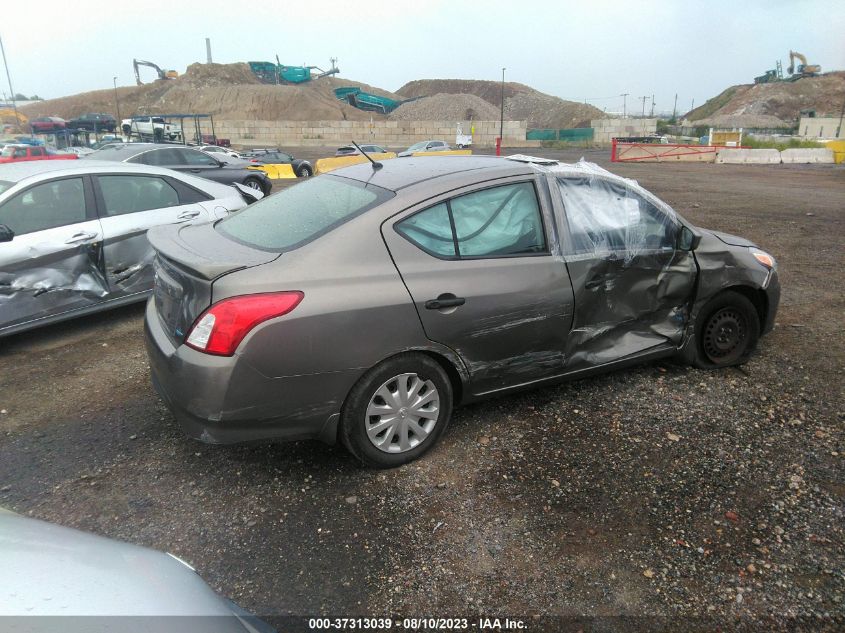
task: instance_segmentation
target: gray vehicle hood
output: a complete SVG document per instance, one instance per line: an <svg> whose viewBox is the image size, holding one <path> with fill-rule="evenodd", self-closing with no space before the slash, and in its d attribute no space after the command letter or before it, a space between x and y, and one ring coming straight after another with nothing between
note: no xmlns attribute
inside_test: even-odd
<svg viewBox="0 0 845 633"><path fill-rule="evenodd" d="M159 630L155 624L176 616L195 616L191 618L180 618L182 631L242 632L255 630L242 620L239 608L216 594L187 564L168 554L18 515L0 508L0 618L8 624L10 616L26 616L15 621L14 630L49 631L76 631L75 623L99 630L97 622L115 627L115 618L120 617L119 630L133 629L132 621L148 629ZM35 616L98 616L81 618L60 618Z"/></svg>
<svg viewBox="0 0 845 633"><path fill-rule="evenodd" d="M707 229L697 229L700 230L705 231L713 235L724 243L731 246L750 247L756 247L756 244L744 238L721 232Z"/></svg>

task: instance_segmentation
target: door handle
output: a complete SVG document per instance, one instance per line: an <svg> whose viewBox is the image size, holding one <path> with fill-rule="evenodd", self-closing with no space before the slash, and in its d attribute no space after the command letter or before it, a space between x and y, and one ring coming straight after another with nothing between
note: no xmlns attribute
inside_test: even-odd
<svg viewBox="0 0 845 633"><path fill-rule="evenodd" d="M85 232L80 232L75 234L64 242L67 244L71 244L78 243L86 241L91 240L97 237L97 233Z"/></svg>
<svg viewBox="0 0 845 633"><path fill-rule="evenodd" d="M194 168L189 170L190 171L193 173L201 173L202 170L198 168Z"/></svg>
<svg viewBox="0 0 845 633"><path fill-rule="evenodd" d="M440 295L437 299L427 300L424 305L426 309L434 310L460 306L465 305L466 299L449 294L444 295Z"/></svg>
<svg viewBox="0 0 845 633"><path fill-rule="evenodd" d="M200 211L182 211L177 217L177 219L186 220L194 218L200 215Z"/></svg>

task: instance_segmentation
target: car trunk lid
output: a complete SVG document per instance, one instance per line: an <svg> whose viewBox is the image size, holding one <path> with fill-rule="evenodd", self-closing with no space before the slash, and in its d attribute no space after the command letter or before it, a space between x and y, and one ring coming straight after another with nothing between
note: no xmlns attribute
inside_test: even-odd
<svg viewBox="0 0 845 633"><path fill-rule="evenodd" d="M169 338L176 344L182 343L194 321L212 302L212 287L215 280L229 273L269 262L278 257L278 253L262 251L238 243L224 237L214 229L214 224L155 227L149 231L148 238L156 252L155 265L154 301L158 315Z"/></svg>

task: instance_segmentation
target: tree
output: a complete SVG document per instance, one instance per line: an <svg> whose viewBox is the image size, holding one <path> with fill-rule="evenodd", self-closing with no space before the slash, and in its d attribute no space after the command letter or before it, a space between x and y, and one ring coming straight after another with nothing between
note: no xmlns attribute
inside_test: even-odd
<svg viewBox="0 0 845 633"><path fill-rule="evenodd" d="M13 98L16 101L25 101L29 99L24 95L20 93L16 93Z"/></svg>

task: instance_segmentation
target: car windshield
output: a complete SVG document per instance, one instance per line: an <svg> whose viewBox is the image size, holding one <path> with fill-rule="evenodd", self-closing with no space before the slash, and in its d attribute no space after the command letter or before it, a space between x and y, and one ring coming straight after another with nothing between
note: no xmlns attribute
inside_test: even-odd
<svg viewBox="0 0 845 633"><path fill-rule="evenodd" d="M6 157L10 157L13 156L16 148L14 147L6 147L0 152L0 156Z"/></svg>
<svg viewBox="0 0 845 633"><path fill-rule="evenodd" d="M408 148L408 151L412 151L424 149L426 146L426 142L421 142L413 145Z"/></svg>
<svg viewBox="0 0 845 633"><path fill-rule="evenodd" d="M344 178L325 176L310 179L262 200L223 220L216 225L221 233L241 243L261 249L280 252L296 248L339 226L353 217L393 197L393 192L379 187Z"/></svg>

